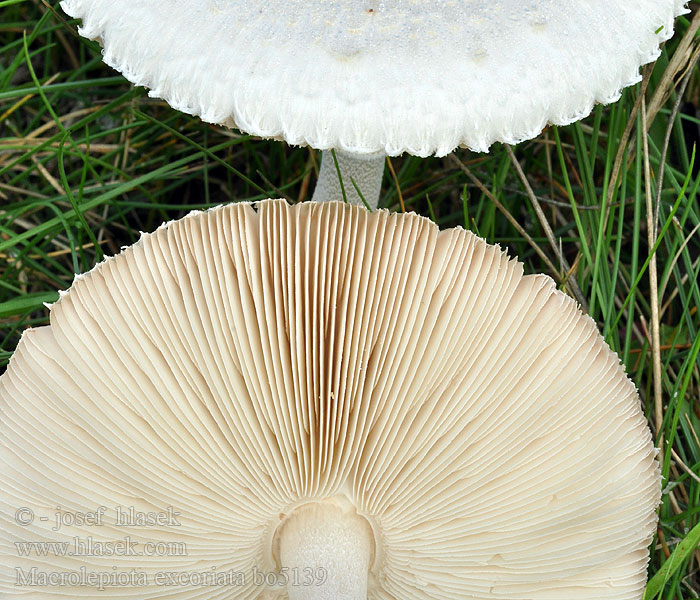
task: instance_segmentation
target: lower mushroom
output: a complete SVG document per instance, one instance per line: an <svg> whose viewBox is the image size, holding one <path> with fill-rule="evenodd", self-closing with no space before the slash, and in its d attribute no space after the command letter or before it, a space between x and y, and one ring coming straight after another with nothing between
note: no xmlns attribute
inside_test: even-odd
<svg viewBox="0 0 700 600"><path fill-rule="evenodd" d="M224 206L167 224L77 280L51 309L50 326L27 330L0 383L0 462L4 480L0 496L0 596L28 598L189 599L277 598L389 599L638 600L642 594L661 487L655 449L633 385L589 318L545 276L523 275L522 265L466 230L440 231L430 220L411 214L373 213L337 202L289 206L281 201Z"/></svg>

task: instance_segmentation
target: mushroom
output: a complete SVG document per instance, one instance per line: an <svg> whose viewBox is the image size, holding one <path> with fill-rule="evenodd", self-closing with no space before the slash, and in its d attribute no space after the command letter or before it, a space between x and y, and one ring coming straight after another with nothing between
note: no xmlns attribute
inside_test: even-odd
<svg viewBox="0 0 700 600"><path fill-rule="evenodd" d="M68 15L82 19L81 35L102 42L105 62L181 111L252 134L324 150L315 201L341 199L340 171L347 200L361 203L355 185L370 206L377 207L385 158L406 152L418 156L443 156L462 145L483 153L496 141L513 144L536 136L548 122L564 126L589 114L595 104L617 101L623 88L640 81L639 67L659 57L659 45L672 35L674 17L686 11L686 0L466 0L447 2L345 0L310 2L299 0L63 0L60 5ZM329 150L335 149L337 166Z"/></svg>
<svg viewBox="0 0 700 600"><path fill-rule="evenodd" d="M523 275L523 265L464 229L444 230L418 215L374 212L339 202L295 205L272 201L223 206L169 223L80 277L50 310L50 325L26 330L0 384L0 547L5 554L0 569L0 596L29 598L200 599L204 598L385 599L640 600L660 495L660 474L651 437L634 386L590 319L544 275Z"/></svg>

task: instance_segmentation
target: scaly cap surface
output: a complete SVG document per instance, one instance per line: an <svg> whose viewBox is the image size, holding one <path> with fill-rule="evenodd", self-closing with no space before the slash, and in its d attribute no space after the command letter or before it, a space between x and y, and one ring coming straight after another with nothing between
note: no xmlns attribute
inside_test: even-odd
<svg viewBox="0 0 700 600"><path fill-rule="evenodd" d="M412 0L377 1L335 0L312 2L306 0L64 0L60 4L69 15L83 19L81 34L104 44L104 60L136 84L148 87L152 96L163 98L176 109L253 134L322 149L335 148L356 153L444 155L461 145L485 152L493 142L515 143L536 136L548 122L564 125L588 115L595 103L615 102L623 88L640 81L639 67L658 58L660 44L672 35L674 17L685 12L685 0L454 0L439 2Z"/></svg>

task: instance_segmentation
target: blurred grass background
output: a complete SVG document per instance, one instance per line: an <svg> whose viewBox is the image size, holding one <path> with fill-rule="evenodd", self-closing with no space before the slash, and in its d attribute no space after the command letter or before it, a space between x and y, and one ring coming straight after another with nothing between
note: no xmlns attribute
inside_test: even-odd
<svg viewBox="0 0 700 600"><path fill-rule="evenodd" d="M380 207L422 213L444 227L461 225L518 255L527 272L547 272L592 316L638 386L652 430L662 449L664 492L658 531L651 548L650 581L645 598L683 599L700 598L700 439L700 315L700 206L698 202L700 159L695 160L695 146L700 137L697 1L689 3L693 13L677 20L677 31L656 64L643 69L644 82L625 91L617 104L598 108L586 120L565 128L550 127L534 140L512 148L497 144L487 156L460 150L443 159L392 158L384 178ZM76 27L54 3L36 0L0 0L0 372L5 368L24 328L48 323L47 302L53 302L74 277L165 221L220 203L282 196L292 202L309 200L317 177L320 153L249 137L174 111L102 64L99 45L78 37Z"/></svg>

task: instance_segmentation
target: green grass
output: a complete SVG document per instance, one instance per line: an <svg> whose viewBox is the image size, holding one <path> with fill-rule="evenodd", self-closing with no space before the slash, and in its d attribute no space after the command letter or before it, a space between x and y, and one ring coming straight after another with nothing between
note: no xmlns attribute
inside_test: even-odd
<svg viewBox="0 0 700 600"><path fill-rule="evenodd" d="M399 188L405 209L430 217L443 227L462 225L519 256L528 272L546 272L584 305L638 386L656 440L663 440L664 493L658 532L651 548L650 582L646 598L687 599L700 597L698 526L700 519L700 314L700 208L694 143L700 138L700 76L691 56L696 46L691 34L685 47L680 41L691 26L692 15L678 20L678 31L653 69L645 69L645 104L638 103L642 85L626 90L618 104L598 108L584 121L565 128L551 127L536 139L512 149L497 144L487 156L461 150L443 159L420 159L408 156L391 159L399 189L387 168L379 206L400 211ZM75 273L83 272L163 222L218 203L282 196L293 202L309 199L317 174L320 155L312 150L257 139L200 122L151 99L101 63L98 45L79 38L61 11L35 0L0 0L0 371L5 367L25 327L47 324L48 312L43 306L71 284ZM647 204L652 205L658 236L649 244ZM530 196L537 199L556 243L552 246ZM676 102L689 66L688 84L679 107ZM655 290L649 282L655 259L658 283ZM528 174L523 183L513 160ZM650 299L658 294L658 316ZM654 335L660 341L654 353Z"/></svg>

